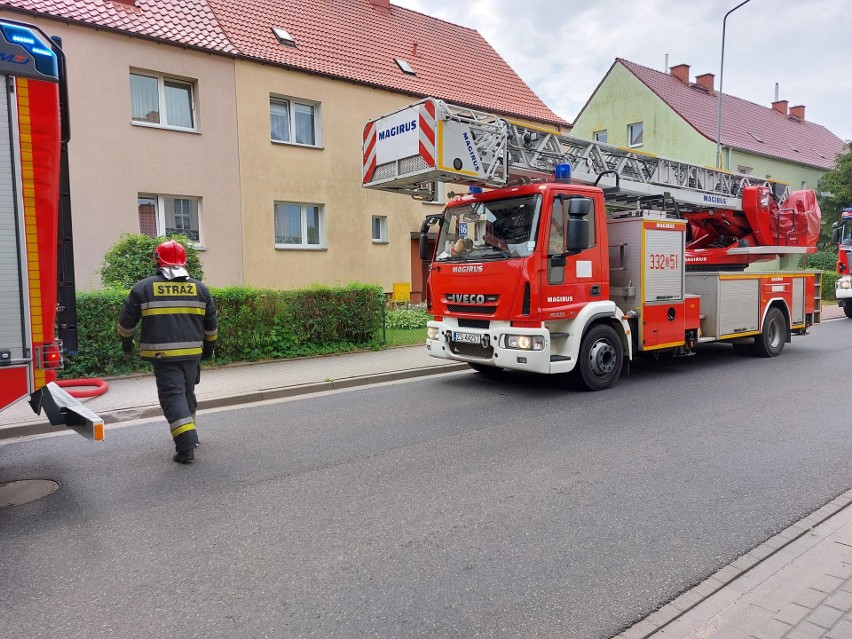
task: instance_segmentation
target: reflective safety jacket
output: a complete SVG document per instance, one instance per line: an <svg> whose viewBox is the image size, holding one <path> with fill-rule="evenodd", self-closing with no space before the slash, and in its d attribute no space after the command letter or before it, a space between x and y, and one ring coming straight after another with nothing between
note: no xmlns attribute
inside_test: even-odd
<svg viewBox="0 0 852 639"><path fill-rule="evenodd" d="M216 307L208 288L200 281L190 278L180 278L169 280L159 273L157 275L137 282L130 292L119 314L118 333L124 339L133 338L136 325L141 320L140 356L144 359L154 361L174 361L200 358L206 341L210 350L217 337Z"/></svg>

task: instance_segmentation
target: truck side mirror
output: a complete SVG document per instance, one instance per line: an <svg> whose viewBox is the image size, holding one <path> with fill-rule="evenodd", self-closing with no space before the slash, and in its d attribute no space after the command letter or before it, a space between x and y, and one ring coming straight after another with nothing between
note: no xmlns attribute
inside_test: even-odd
<svg viewBox="0 0 852 639"><path fill-rule="evenodd" d="M576 197L568 199L568 212L569 218L567 232L567 250L569 254L576 254L586 249L590 246L589 235L589 230L590 226L587 217L592 209L592 202L591 198Z"/></svg>
<svg viewBox="0 0 852 639"><path fill-rule="evenodd" d="M840 241L840 222L835 222L832 226L831 239L832 244L838 244Z"/></svg>
<svg viewBox="0 0 852 639"><path fill-rule="evenodd" d="M432 256L429 250L429 245L428 238L429 228L436 223L440 225L443 223L443 217L439 215L429 215L424 220L421 225L419 237L419 257L422 262L431 262Z"/></svg>

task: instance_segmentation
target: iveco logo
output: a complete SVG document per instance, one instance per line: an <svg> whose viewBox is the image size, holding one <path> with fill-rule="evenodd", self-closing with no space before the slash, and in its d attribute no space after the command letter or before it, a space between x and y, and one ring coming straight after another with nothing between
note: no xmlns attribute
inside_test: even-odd
<svg viewBox="0 0 852 639"><path fill-rule="evenodd" d="M448 302L478 304L484 304L486 300L486 296L482 294L447 294L446 298Z"/></svg>
<svg viewBox="0 0 852 639"><path fill-rule="evenodd" d="M483 265L473 265L469 266L456 266L452 267L452 273L476 273L483 272Z"/></svg>

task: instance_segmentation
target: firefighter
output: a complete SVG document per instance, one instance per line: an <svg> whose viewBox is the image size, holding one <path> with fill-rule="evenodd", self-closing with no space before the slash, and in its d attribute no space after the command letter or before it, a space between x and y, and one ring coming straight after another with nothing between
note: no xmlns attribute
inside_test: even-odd
<svg viewBox="0 0 852 639"><path fill-rule="evenodd" d="M207 287L199 281L189 277L186 267L186 253L184 247L173 239L162 243L155 250L154 257L158 271L157 275L139 281L132 288L119 314L118 331L124 352L131 353L134 347L133 337L136 325L141 319L140 356L153 364L159 401L173 437L176 451L173 461L188 464L193 462L198 441L195 420L197 402L193 388L200 382L200 360L207 360L213 355L217 336L217 321L215 304Z"/></svg>

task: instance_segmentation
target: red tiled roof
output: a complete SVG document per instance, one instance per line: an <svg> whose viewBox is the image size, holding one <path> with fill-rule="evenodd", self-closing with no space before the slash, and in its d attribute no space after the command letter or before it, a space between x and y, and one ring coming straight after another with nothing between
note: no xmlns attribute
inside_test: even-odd
<svg viewBox="0 0 852 639"><path fill-rule="evenodd" d="M826 169L834 168L836 155L844 150L844 142L823 126L806 120L797 121L769 107L760 105L723 93L722 144L742 151ZM702 135L715 142L718 123L718 92L711 95L691 85L687 85L671 75L618 58L615 62L624 66ZM758 141L751 134L763 141Z"/></svg>
<svg viewBox="0 0 852 639"><path fill-rule="evenodd" d="M375 7L370 0L136 0L135 4L118 0L0 0L0 9L7 8L84 23L247 58L417 96L433 96L454 103L561 126L569 124L547 107L477 31L390 4L389 8ZM280 44L271 28L282 27L292 35L296 47ZM405 59L417 75L405 75L393 58Z"/></svg>
<svg viewBox="0 0 852 639"><path fill-rule="evenodd" d="M197 47L222 53L235 54L237 50L228 42L206 0L137 0L133 3L116 0L0 0L0 9L9 9L49 16L100 27L128 32L182 45Z"/></svg>
<svg viewBox="0 0 852 639"><path fill-rule="evenodd" d="M331 76L419 96L434 96L452 102L563 126L568 123L548 108L477 31L393 5L388 8L376 7L368 0L208 0L235 47L246 56L302 70ZM295 47L280 44L272 31L273 27L284 27L294 39ZM394 58L402 58L410 64L417 76L407 75L400 70Z"/></svg>

